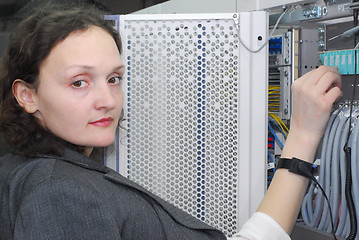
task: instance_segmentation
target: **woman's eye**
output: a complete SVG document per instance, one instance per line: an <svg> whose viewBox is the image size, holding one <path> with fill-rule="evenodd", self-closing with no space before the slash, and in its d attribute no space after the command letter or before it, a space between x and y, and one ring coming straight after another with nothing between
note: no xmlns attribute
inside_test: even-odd
<svg viewBox="0 0 359 240"><path fill-rule="evenodd" d="M120 84L122 79L122 77L118 76L113 76L115 77L111 77L108 81L108 83L115 85Z"/></svg>
<svg viewBox="0 0 359 240"><path fill-rule="evenodd" d="M81 88L86 86L89 84L85 81L83 80L79 80L72 83L72 85L76 88Z"/></svg>

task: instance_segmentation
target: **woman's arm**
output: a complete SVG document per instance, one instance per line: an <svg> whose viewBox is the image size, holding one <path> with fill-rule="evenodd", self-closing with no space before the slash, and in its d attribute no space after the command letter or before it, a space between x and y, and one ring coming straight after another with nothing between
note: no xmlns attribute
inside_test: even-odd
<svg viewBox="0 0 359 240"><path fill-rule="evenodd" d="M295 157L309 162L313 162L317 148L324 132L333 104L341 95L341 77L335 68L323 66L308 73L294 82L292 86L293 108L290 131L284 148L282 153L282 157L287 158ZM292 173L285 169L278 169L264 198L257 211L270 215L288 234L292 231L308 183L308 179Z"/></svg>

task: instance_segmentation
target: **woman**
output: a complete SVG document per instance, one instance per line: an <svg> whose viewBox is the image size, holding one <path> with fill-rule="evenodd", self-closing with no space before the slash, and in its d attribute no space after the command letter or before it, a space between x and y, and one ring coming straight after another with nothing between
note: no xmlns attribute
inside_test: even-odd
<svg viewBox="0 0 359 240"><path fill-rule="evenodd" d="M226 239L223 233L197 220L88 157L94 147L109 146L114 140L122 109L123 95L120 84L124 69L121 59L121 45L119 37L109 24L94 10L87 8L39 10L23 21L13 38L3 60L0 79L0 128L16 151L0 159L1 200L0 223L0 239L132 239ZM294 107L291 128L282 157L287 158L295 157L311 162L323 133L333 102L341 95L340 76L334 68L321 67L297 80L293 86ZM258 210L233 239L288 239L297 215L308 181L305 177L292 173L285 169L278 169L269 189Z"/></svg>

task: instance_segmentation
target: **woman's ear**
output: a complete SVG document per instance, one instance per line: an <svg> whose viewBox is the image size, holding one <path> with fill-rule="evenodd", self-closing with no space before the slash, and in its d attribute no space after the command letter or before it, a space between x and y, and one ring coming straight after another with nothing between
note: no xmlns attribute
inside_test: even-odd
<svg viewBox="0 0 359 240"><path fill-rule="evenodd" d="M31 114L35 113L38 109L38 107L35 100L35 95L36 95L35 91L31 88L29 86L27 83L20 79L16 79L13 83L12 88L13 94L15 97L18 103L26 112Z"/></svg>

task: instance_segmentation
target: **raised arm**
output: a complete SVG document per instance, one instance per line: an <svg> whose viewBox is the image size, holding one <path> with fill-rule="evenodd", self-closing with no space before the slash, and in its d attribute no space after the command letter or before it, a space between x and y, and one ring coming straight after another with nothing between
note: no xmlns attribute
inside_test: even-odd
<svg viewBox="0 0 359 240"><path fill-rule="evenodd" d="M322 66L317 69L310 72L295 81L292 86L293 110L291 120L290 132L287 139L282 153L282 157L287 158L295 157L310 162L314 161L315 154L330 115L333 103L341 96L341 77L335 68ZM292 231L308 183L308 179L292 173L285 169L278 169L264 198L257 211L265 213L272 217L288 234Z"/></svg>

